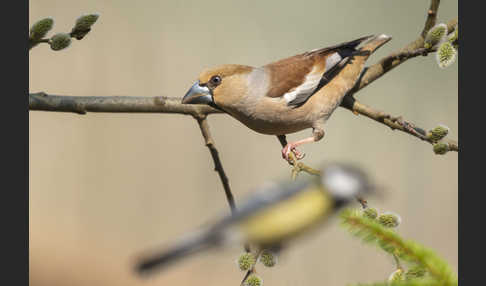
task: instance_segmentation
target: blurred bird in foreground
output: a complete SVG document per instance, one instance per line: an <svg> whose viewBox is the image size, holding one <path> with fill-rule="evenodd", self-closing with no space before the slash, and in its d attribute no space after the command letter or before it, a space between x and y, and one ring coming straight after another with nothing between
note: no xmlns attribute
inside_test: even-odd
<svg viewBox="0 0 486 286"><path fill-rule="evenodd" d="M290 240L326 221L342 207L365 194L374 191L375 187L361 170L351 166L339 164L330 164L321 169L321 176L300 182L289 182L264 186L237 209L235 213L224 217L208 227L201 229L182 238L171 247L160 253L151 253L142 257L136 267L137 272L144 274L163 267L179 259L199 252L231 243L248 244L260 249L279 250Z"/></svg>
<svg viewBox="0 0 486 286"><path fill-rule="evenodd" d="M256 132L272 135L277 135L283 146L282 155L284 159L289 160L289 153L293 152L298 160L305 156L295 148L302 144L321 140L324 136L324 125L332 113L340 104L343 98L353 87L358 79L369 56L376 50L392 38L383 34L378 36L368 36L333 46L314 50L274 62L258 68L244 65L229 64L220 66L203 71L198 79L182 99L182 103L189 104L208 104L229 114ZM312 136L295 142L287 143L285 135L303 130L309 128L313 128ZM367 40L361 48L356 48Z"/></svg>

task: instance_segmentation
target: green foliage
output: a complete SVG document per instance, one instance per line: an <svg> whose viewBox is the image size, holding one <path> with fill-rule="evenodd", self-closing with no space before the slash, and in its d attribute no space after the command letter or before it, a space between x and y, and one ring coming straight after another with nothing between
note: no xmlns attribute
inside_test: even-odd
<svg viewBox="0 0 486 286"><path fill-rule="evenodd" d="M355 284L354 286L440 286L445 285L441 282L433 279L419 279L421 280L415 279L417 280L402 281L384 282L366 283Z"/></svg>
<svg viewBox="0 0 486 286"><path fill-rule="evenodd" d="M449 66L455 61L457 52L455 48L453 46L449 41L443 41L445 42L441 43L437 51L436 55L436 59L440 68L445 68Z"/></svg>
<svg viewBox="0 0 486 286"><path fill-rule="evenodd" d="M71 38L77 38L75 39L80 40L91 30L91 26L96 22L99 17L99 14L89 14L81 16L77 19L75 25L72 29L70 33L58 33L49 39L50 38L44 38L47 34L53 27L54 21L52 18L46 18L38 21L31 27L29 35L29 50L41 43L48 43L53 51L58 51L67 48L71 43Z"/></svg>
<svg viewBox="0 0 486 286"><path fill-rule="evenodd" d="M429 49L433 47L442 41L446 38L448 29L446 24L440 23L431 28L428 32L425 38L424 45L425 49Z"/></svg>
<svg viewBox="0 0 486 286"><path fill-rule="evenodd" d="M259 260L263 265L267 267L271 267L275 266L277 262L277 258L275 253L272 252L267 250L263 250L260 255Z"/></svg>
<svg viewBox="0 0 486 286"><path fill-rule="evenodd" d="M244 253L239 257L238 261L238 265L241 271L247 271L251 269L256 262L256 259L254 255L250 253Z"/></svg>
<svg viewBox="0 0 486 286"><path fill-rule="evenodd" d="M424 279L410 279L400 284L390 284L391 285L457 285L457 279L454 273L450 269L447 263L443 261L432 251L411 240L404 240L394 231L384 226L375 220L370 219L362 215L361 211L347 209L343 211L341 215L342 223L352 234L360 238L365 242L374 244L379 246L390 254L395 255L403 261L412 264L425 270L433 280L428 280L428 284L422 284ZM387 285L389 284L379 284L369 284L371 285Z"/></svg>
<svg viewBox="0 0 486 286"><path fill-rule="evenodd" d="M376 218L378 214L376 209L372 208L367 208L363 210L363 216L368 217L366 218L374 219Z"/></svg>
<svg viewBox="0 0 486 286"><path fill-rule="evenodd" d="M427 135L428 139L432 140L433 142L437 142L442 139L446 137L448 135L449 129L448 127L443 125L440 125L431 130L429 132Z"/></svg>
<svg viewBox="0 0 486 286"><path fill-rule="evenodd" d="M458 43L458 25L456 25L456 26L453 33L450 34L448 38L448 41L454 45L457 41Z"/></svg>
<svg viewBox="0 0 486 286"><path fill-rule="evenodd" d="M388 279L389 282L394 282L403 281L404 279L404 273L403 269L399 268L392 273L391 274Z"/></svg>
<svg viewBox="0 0 486 286"><path fill-rule="evenodd" d="M261 278L256 275L252 274L245 280L244 285L247 286L259 286L263 285L263 282Z"/></svg>
<svg viewBox="0 0 486 286"><path fill-rule="evenodd" d="M435 154L442 155L446 154L449 150L449 145L447 143L441 142L439 142L433 145L433 150Z"/></svg>
<svg viewBox="0 0 486 286"><path fill-rule="evenodd" d="M426 271L423 267L419 266L413 266L415 267L411 267L405 274L405 280L410 280L424 277L426 273Z"/></svg>
<svg viewBox="0 0 486 286"><path fill-rule="evenodd" d="M394 228L398 226L401 222L401 219L399 215L390 212L388 213L384 213L379 216L378 217L378 222L382 225L389 228Z"/></svg>
<svg viewBox="0 0 486 286"><path fill-rule="evenodd" d="M72 30L70 35L78 40L80 40L91 30L91 26L98 20L99 16L100 15L96 13L94 14L89 14L81 16L77 19L75 25Z"/></svg>
<svg viewBox="0 0 486 286"><path fill-rule="evenodd" d="M46 36L48 32L52 29L54 22L53 18L48 17L40 20L33 24L30 30L29 39L29 40L33 41L37 41L40 40Z"/></svg>
<svg viewBox="0 0 486 286"><path fill-rule="evenodd" d="M51 38L50 42L50 46L52 50L57 51L67 48L71 43L71 38L69 34L65 33L58 33Z"/></svg>

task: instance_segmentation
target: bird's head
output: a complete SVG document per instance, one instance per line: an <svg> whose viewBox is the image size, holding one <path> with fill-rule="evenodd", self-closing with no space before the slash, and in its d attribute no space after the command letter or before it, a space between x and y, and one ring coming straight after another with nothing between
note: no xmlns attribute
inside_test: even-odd
<svg viewBox="0 0 486 286"><path fill-rule="evenodd" d="M324 167L321 172L321 183L324 187L331 195L339 206L343 206L357 198L362 198L379 191L379 187L371 183L367 175L362 170L351 165L333 163L335 164L329 164Z"/></svg>
<svg viewBox="0 0 486 286"><path fill-rule="evenodd" d="M228 64L205 70L200 74L198 79L184 96L182 100L182 104L207 104L213 106L224 106L224 102L231 99L226 97L229 97L246 92L246 76L254 69L249 66Z"/></svg>

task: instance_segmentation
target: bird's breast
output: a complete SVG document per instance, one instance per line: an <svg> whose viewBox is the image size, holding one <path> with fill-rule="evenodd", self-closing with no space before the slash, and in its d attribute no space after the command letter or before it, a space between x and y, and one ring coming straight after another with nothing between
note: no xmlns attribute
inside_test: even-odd
<svg viewBox="0 0 486 286"><path fill-rule="evenodd" d="M327 193L323 192L320 188L314 187L313 189L301 192L290 198L264 210L257 212L247 219L242 221L239 226L247 241L261 245L271 245L286 240L295 236L325 219L332 209L332 200Z"/></svg>
<svg viewBox="0 0 486 286"><path fill-rule="evenodd" d="M238 120L249 128L259 133L271 135L282 135L297 132L312 127L313 117L311 113L287 106L284 99L282 102L278 102L279 99L272 98L261 100L264 101L273 101L269 103L261 102L250 105L246 104L238 108L226 110L231 116Z"/></svg>

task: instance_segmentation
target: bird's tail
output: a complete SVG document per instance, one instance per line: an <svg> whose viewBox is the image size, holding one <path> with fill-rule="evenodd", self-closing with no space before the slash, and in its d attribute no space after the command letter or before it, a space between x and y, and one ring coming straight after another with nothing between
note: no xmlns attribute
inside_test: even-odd
<svg viewBox="0 0 486 286"><path fill-rule="evenodd" d="M338 52L342 59L351 56L354 52L358 51L355 48L363 42L369 39L374 37L374 35L370 35L372 36L367 36L356 39L352 41L341 43L328 47L313 50L306 53L304 54L311 55L326 55L333 52Z"/></svg>
<svg viewBox="0 0 486 286"><path fill-rule="evenodd" d="M354 49L360 44L367 40L372 38L376 36L373 35L368 35L349 42L342 43L336 46L336 47L343 48L350 48Z"/></svg>
<svg viewBox="0 0 486 286"><path fill-rule="evenodd" d="M143 255L136 265L136 272L142 275L146 275L156 269L160 269L182 258L211 248L218 245L221 241L221 234L205 230L197 233L194 233L183 239L175 245L167 250L157 254Z"/></svg>
<svg viewBox="0 0 486 286"><path fill-rule="evenodd" d="M383 34L380 35L371 37L370 38L365 44L364 42L363 46L358 50L363 52L367 52L370 54L377 50L379 48L386 43L392 39L390 36Z"/></svg>

